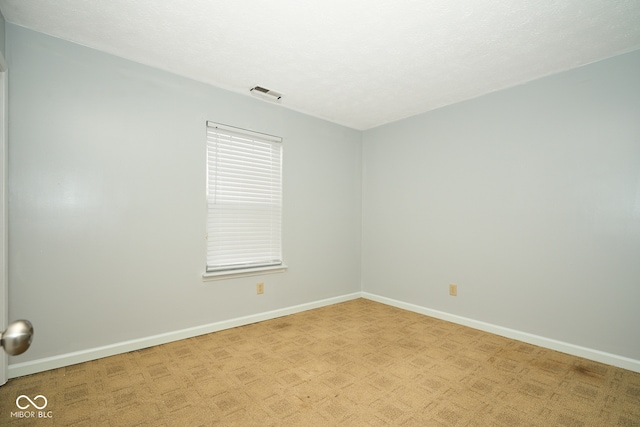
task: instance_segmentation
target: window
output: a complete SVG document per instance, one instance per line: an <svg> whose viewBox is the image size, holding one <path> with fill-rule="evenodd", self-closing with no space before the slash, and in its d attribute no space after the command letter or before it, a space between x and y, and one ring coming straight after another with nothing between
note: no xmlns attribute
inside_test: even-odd
<svg viewBox="0 0 640 427"><path fill-rule="evenodd" d="M207 264L205 276L235 275L259 272L284 270L281 245L282 237L282 144L281 138L214 123L207 121Z"/></svg>

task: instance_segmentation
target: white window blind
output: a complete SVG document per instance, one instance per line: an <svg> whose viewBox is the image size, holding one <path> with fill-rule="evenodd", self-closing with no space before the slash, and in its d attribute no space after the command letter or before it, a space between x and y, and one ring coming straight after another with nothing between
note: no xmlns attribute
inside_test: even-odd
<svg viewBox="0 0 640 427"><path fill-rule="evenodd" d="M282 231L282 138L252 132L207 121L207 199L208 205L207 272L247 269L282 265L281 237Z"/></svg>

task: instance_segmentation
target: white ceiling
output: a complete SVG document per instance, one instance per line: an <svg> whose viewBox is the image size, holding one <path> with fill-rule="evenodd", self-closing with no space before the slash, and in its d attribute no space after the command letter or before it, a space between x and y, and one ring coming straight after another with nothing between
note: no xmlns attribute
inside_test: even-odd
<svg viewBox="0 0 640 427"><path fill-rule="evenodd" d="M373 127L629 51L640 49L640 0L234 0L0 0L0 7L7 21L16 24L249 96L249 88L259 85L284 94L282 106L361 130Z"/></svg>

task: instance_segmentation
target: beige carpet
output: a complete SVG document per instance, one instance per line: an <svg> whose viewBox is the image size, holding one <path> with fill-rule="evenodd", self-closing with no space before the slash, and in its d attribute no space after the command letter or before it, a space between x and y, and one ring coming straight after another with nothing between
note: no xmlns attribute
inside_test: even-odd
<svg viewBox="0 0 640 427"><path fill-rule="evenodd" d="M360 299L285 317L12 380L0 389L0 426L212 426L542 426L640 426L640 374L515 341L363 299ZM26 412L34 412L35 418L17 418L16 398Z"/></svg>

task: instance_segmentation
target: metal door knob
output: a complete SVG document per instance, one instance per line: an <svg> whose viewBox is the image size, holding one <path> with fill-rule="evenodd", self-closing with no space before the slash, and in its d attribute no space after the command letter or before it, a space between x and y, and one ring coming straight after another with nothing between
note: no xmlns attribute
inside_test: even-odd
<svg viewBox="0 0 640 427"><path fill-rule="evenodd" d="M5 331L0 334L0 344L9 355L19 355L25 352L29 347L32 341L34 330L32 324L27 320L17 320L9 325Z"/></svg>

